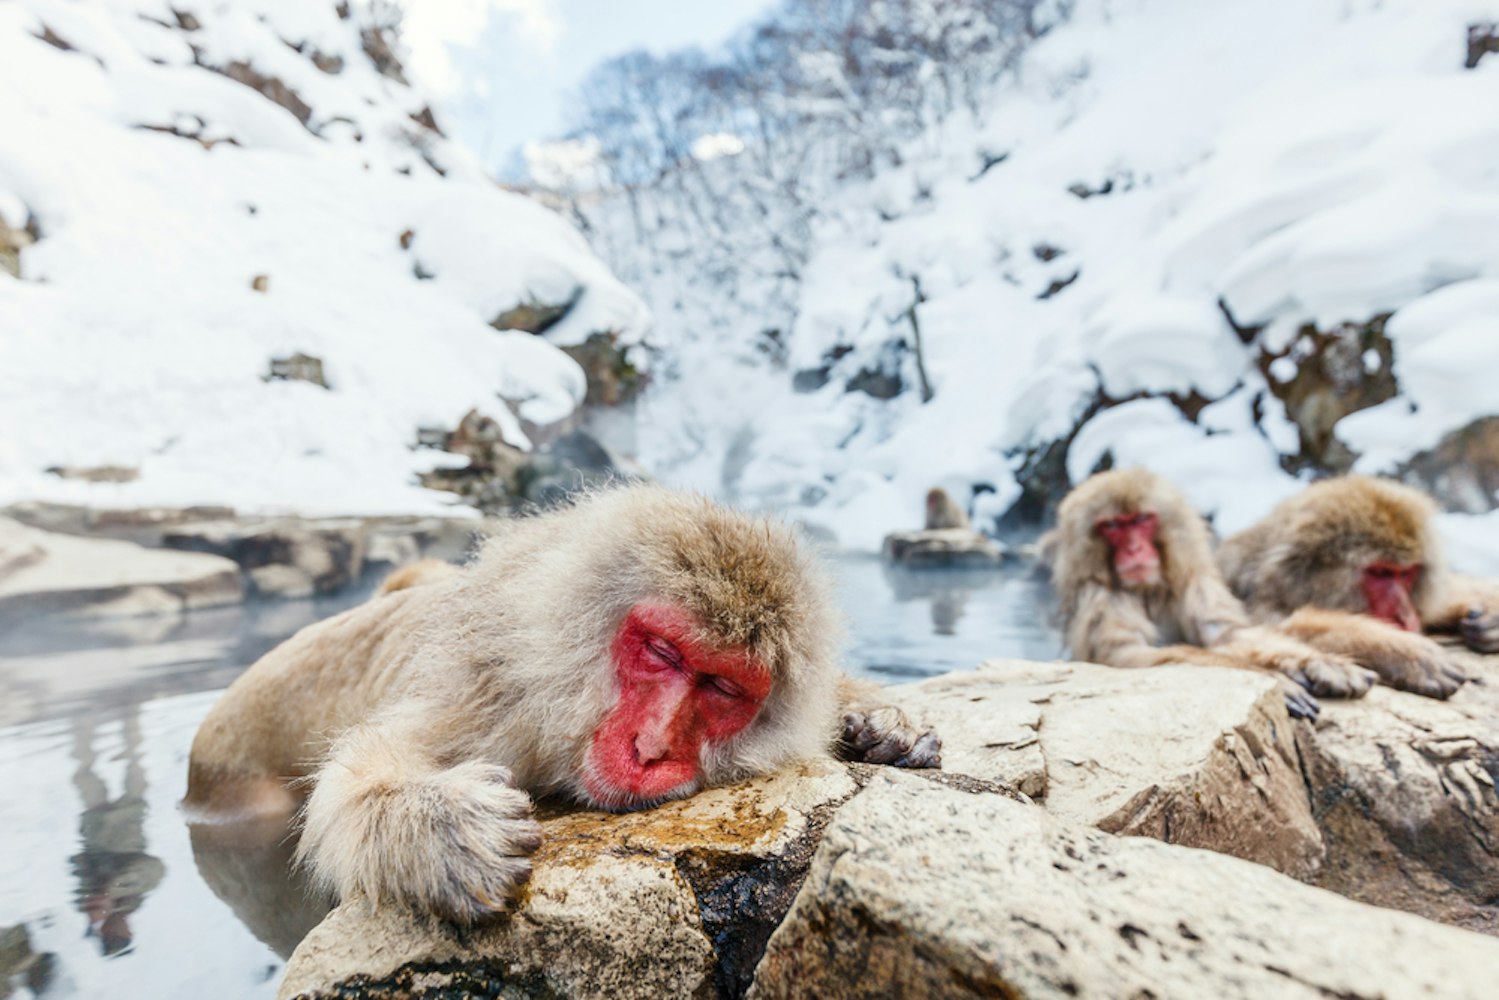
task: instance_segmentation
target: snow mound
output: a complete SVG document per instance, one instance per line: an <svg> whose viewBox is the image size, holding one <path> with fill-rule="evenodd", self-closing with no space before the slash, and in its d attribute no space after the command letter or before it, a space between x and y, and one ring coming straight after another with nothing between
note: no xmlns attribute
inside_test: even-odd
<svg viewBox="0 0 1499 1000"><path fill-rule="evenodd" d="M1278 395L1304 358L1292 348L1304 327L1361 326L1389 314L1397 398L1344 418L1337 437L1361 454L1360 471L1385 471L1478 416L1499 413L1499 307L1499 119L1481 110L1499 106L1499 57L1463 67L1468 24L1495 16L1492 6L1461 0L1079 0L1072 14L1033 43L977 116L957 112L905 146L869 180L834 179L811 197L818 209L798 281L714 285L711 274L664 279L648 248L617 241L610 260L659 304L660 334L684 377L660 381L647 404L656 427L643 458L667 479L731 495L750 505L787 506L858 548L919 519L925 489L941 484L986 513L1022 495L1017 475L1046 449L1076 433L1066 465L1074 481L1103 461L1147 465L1181 485L1226 532L1244 526L1297 486L1298 433ZM894 398L871 398L858 375L873 368L900 381ZM714 160L709 177L720 186L755 166L748 156ZM932 399L922 402L916 352L917 326ZM772 351L751 352L768 325L785 330ZM715 360L731 373L702 377Z"/></svg>
<svg viewBox="0 0 1499 1000"><path fill-rule="evenodd" d="M252 511L359 513L447 510L452 497L417 487L416 474L452 457L413 449L418 426L452 426L473 406L500 420L508 441L529 448L522 421L545 425L569 416L584 399L584 372L557 347L608 330L629 346L645 335L649 314L561 218L490 183L467 154L438 132L425 95L406 81L377 5L251 0L184 6L146 0L20 0L0 5L0 210L13 229L31 220L41 237L21 253L21 280L0 274L0 503L28 498L125 506L221 503ZM544 337L490 328L497 314L520 303L570 301L574 308ZM300 353L322 360L325 384L269 378L272 360ZM99 482L49 473L109 466L136 471L131 481Z"/></svg>

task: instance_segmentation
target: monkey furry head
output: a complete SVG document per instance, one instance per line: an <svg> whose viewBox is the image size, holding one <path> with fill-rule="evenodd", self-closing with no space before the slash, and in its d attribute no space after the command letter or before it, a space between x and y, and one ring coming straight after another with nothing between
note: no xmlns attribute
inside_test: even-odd
<svg viewBox="0 0 1499 1000"><path fill-rule="evenodd" d="M1057 525L1043 542L1043 550L1049 554L1056 590L1063 595L1078 595L1086 584L1096 584L1108 589L1150 589L1161 585L1174 593L1182 593L1202 567L1212 565L1211 543L1205 524L1175 487L1149 470L1136 468L1097 473L1073 489L1058 506ZM1144 518L1142 527L1158 552L1159 578L1144 584L1120 579L1116 548L1106 536L1110 521Z"/></svg>
<svg viewBox="0 0 1499 1000"><path fill-rule="evenodd" d="M440 631L459 640L442 655L461 657L461 669L442 668L441 675L461 677L470 689L448 696L458 717L474 702L511 704L510 720L546 720L545 726L505 734L471 732L472 740L503 742L520 786L610 808L630 808L775 767L824 750L836 735L835 670L839 625L824 579L789 528L722 507L704 498L639 485L585 495L568 509L511 523L487 543L476 565L445 588ZM703 731L673 732L671 753L637 731L656 724L660 706L632 702L638 691L683 671L698 671L709 722L682 722Z"/></svg>
<svg viewBox="0 0 1499 1000"><path fill-rule="evenodd" d="M1254 606L1286 613L1308 606L1355 612L1367 611L1361 576L1386 568L1413 568L1409 599L1424 618L1444 596L1437 593L1438 583L1446 575L1441 546L1434 533L1435 505L1423 492L1392 481L1366 476L1347 476L1320 481L1277 505L1261 523L1224 541L1219 556L1231 587Z"/></svg>
<svg viewBox="0 0 1499 1000"><path fill-rule="evenodd" d="M203 822L292 811L304 794L299 855L338 896L400 900L465 924L502 912L526 879L542 833L532 814L533 796L552 795L611 810L638 808L830 752L840 735L853 758L916 767L939 766L940 741L890 706L857 703L857 689L837 668L838 623L823 578L789 528L653 486L635 485L585 495L569 507L511 522L487 541L476 563L459 572L428 563L391 578L380 597L299 632L238 677L206 717L193 744L185 806Z"/></svg>

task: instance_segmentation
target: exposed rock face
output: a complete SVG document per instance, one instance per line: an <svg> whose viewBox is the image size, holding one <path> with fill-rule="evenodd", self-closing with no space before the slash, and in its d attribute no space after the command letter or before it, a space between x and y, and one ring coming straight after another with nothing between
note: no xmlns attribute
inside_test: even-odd
<svg viewBox="0 0 1499 1000"><path fill-rule="evenodd" d="M892 563L908 567L947 568L980 568L1000 565L1005 558L1005 550L996 542L981 533L968 528L946 528L891 533L884 539L883 548L884 557Z"/></svg>
<svg viewBox="0 0 1499 1000"><path fill-rule="evenodd" d="M233 562L216 556L152 550L124 541L80 538L37 530L0 517L0 621L13 616L49 613L84 615L128 615L171 612L236 603L244 597L239 571Z"/></svg>
<svg viewBox="0 0 1499 1000"><path fill-rule="evenodd" d="M709 792L645 812L614 816L583 811L544 820L545 838L528 887L513 918L475 933L460 934L450 927L393 909L373 913L358 900L341 906L300 945L289 964L280 995L340 996L356 984L361 996L447 996L483 980L489 995L609 997L621 1000L744 994L765 942L789 907L831 812L855 793L870 771L824 761L793 772Z"/></svg>
<svg viewBox="0 0 1499 1000"><path fill-rule="evenodd" d="M618 335L611 333L594 333L581 344L561 347L563 351L575 360L584 371L586 380L585 405L611 407L631 403L646 384L646 376L631 359L630 350L620 345Z"/></svg>
<svg viewBox="0 0 1499 1000"><path fill-rule="evenodd" d="M404 516L361 518L238 517L231 509L212 507L186 508L103 509L32 503L14 506L7 511L24 524L69 535L100 536L183 553L206 553L232 561L244 575L248 590L261 597L296 598L334 592L377 573L427 557L457 561L467 553L483 524L475 520Z"/></svg>
<svg viewBox="0 0 1499 1000"><path fill-rule="evenodd" d="M268 597L297 598L335 592L358 582L367 572L390 568L426 556L455 559L466 552L476 526L471 522L436 519L362 519L238 518L185 524L163 531L160 544L167 548L216 554L233 560L244 571L255 594Z"/></svg>
<svg viewBox="0 0 1499 1000"><path fill-rule="evenodd" d="M1293 471L1305 468L1342 473L1350 469L1356 456L1335 436L1334 427L1343 417L1394 397L1398 391L1393 370L1393 348L1384 330L1389 314L1375 316L1363 324L1348 323L1323 331L1309 324L1301 329L1286 351L1274 354L1262 350L1258 363L1272 392L1284 403L1287 416L1297 425L1301 446L1298 455L1285 457L1285 462Z"/></svg>
<svg viewBox="0 0 1499 1000"><path fill-rule="evenodd" d="M323 388L330 388L325 376L323 361L319 358L299 352L289 356L271 359L267 380L282 380L305 381ZM265 291L264 287L257 286L256 290Z"/></svg>
<svg viewBox="0 0 1499 1000"><path fill-rule="evenodd" d="M1491 658L1468 655L1469 673L1479 679L1464 686L1447 703L1416 697L1380 687L1359 703L1326 703L1313 741L1306 748L1305 761L1313 808L1327 843L1328 857L1318 884L1360 900L1499 935L1499 771L1499 668Z"/></svg>
<svg viewBox="0 0 1499 1000"><path fill-rule="evenodd" d="M1190 667L1172 667L1130 671L1087 664L992 661L971 672L956 672L890 691L914 718L942 734L944 768L1012 785L1038 800L1061 819L1121 834L1148 836L1183 845L1207 848L1263 863L1302 880L1314 880L1322 865L1323 845L1299 766L1295 724L1285 714L1282 697L1266 677L1246 672Z"/></svg>
<svg viewBox="0 0 1499 1000"><path fill-rule="evenodd" d="M1491 992L1499 941L1343 899L1234 858L1131 838L1117 838L1062 822L1040 809L991 794L968 794L888 771L839 811L829 826L795 905L770 942L749 996L753 998L1024 997L1466 997L1475 1000Z"/></svg>
<svg viewBox="0 0 1499 1000"><path fill-rule="evenodd" d="M1411 457L1397 473L1399 478L1436 496L1446 509L1473 514L1486 513L1499 505L1495 495L1499 493L1499 417L1483 417L1445 436L1435 447Z"/></svg>
<svg viewBox="0 0 1499 1000"><path fill-rule="evenodd" d="M452 433L438 428L423 428L418 430L418 441L468 458L468 465L460 468L439 468L423 475L422 483L429 488L454 492L486 514L499 514L555 505L579 490L638 474L632 465L614 455L596 439L580 429L563 434L534 451L526 453L504 441L498 422L474 409L464 416Z"/></svg>
<svg viewBox="0 0 1499 1000"><path fill-rule="evenodd" d="M7 220L3 213L0 213L0 271L18 279L22 276L21 263L21 251L35 242L39 234L34 220Z"/></svg>
<svg viewBox="0 0 1499 1000"><path fill-rule="evenodd" d="M569 298L556 303L549 303L533 300L522 302L496 316L489 324L498 330L518 330L535 334L542 334L566 316L583 292L583 288L576 288Z"/></svg>

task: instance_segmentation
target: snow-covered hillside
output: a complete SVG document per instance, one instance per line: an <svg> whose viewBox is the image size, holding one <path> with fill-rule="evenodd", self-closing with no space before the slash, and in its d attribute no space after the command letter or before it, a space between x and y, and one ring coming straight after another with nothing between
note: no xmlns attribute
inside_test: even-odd
<svg viewBox="0 0 1499 1000"><path fill-rule="evenodd" d="M856 546L874 546L885 531L916 521L926 488L942 483L988 518L1004 514L1066 442L1065 469L1075 481L1103 460L1158 468L1229 532L1260 516L1302 476L1343 467L1385 472L1499 407L1499 90L1499 55L1466 69L1469 25L1499 18L1499 3L1445 0L1080 0L1070 15L1033 42L976 115L954 114L902 146L899 161L858 182L830 182L807 199L818 206L798 280L739 272L728 283L694 264L724 256L674 244L669 223L646 254L639 239L603 244L617 272L646 291L673 365L649 397L643 461L667 478L761 505L790 508ZM1458 564L1499 571L1499 560L1474 550L1474 519L1454 520ZM694 169L722 188L754 167L731 156ZM746 257L767 247L762 234L726 226ZM915 340L918 326L931 399L924 403ZM654 192L671 218L672 189Z"/></svg>
<svg viewBox="0 0 1499 1000"><path fill-rule="evenodd" d="M19 279L0 265L0 501L43 499L110 505L226 503L244 509L290 509L314 513L430 510L449 507L452 496L417 488L414 475L448 456L413 448L418 426L452 427L473 406L501 421L507 441L527 447L521 421L544 425L567 417L584 399L584 372L557 348L605 330L637 343L649 320L641 300L617 281L572 227L527 199L499 190L439 131L421 91L405 82L382 3L246 0L188 3L160 0L16 0L0 4L0 243L19 248ZM575 300L572 310L544 336L492 329L488 322L518 304ZM325 385L270 377L272 360L300 353L322 360Z"/></svg>

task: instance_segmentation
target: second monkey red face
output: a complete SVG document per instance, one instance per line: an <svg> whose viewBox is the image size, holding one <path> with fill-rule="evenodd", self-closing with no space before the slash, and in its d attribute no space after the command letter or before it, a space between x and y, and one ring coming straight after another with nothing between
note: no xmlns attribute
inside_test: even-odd
<svg viewBox="0 0 1499 1000"><path fill-rule="evenodd" d="M1153 512L1130 513L1100 520L1095 528L1111 549L1114 568L1121 582L1127 586L1150 586L1160 581L1160 557L1156 543L1159 517Z"/></svg>
<svg viewBox="0 0 1499 1000"><path fill-rule="evenodd" d="M618 692L617 701L593 735L586 756L584 786L595 804L610 808L629 808L691 792L701 779L701 754L705 746L724 742L753 722L771 689L771 673L743 647L713 648L701 642L702 631L687 611L667 605L640 604L633 607L621 625L611 649Z"/></svg>

